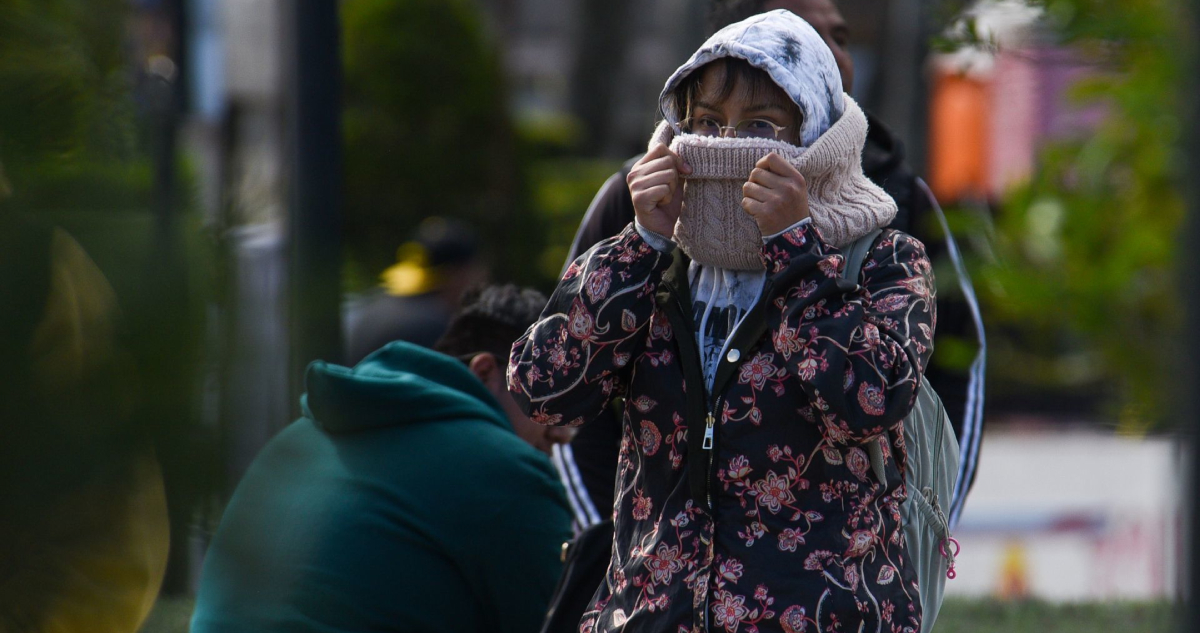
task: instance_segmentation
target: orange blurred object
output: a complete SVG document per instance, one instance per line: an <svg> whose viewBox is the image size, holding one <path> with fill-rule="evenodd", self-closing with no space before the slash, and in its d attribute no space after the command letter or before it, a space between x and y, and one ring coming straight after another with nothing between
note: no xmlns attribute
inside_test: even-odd
<svg viewBox="0 0 1200 633"><path fill-rule="evenodd" d="M984 197L989 190L989 168L988 161L990 141L989 125L990 117L989 88L988 82L957 72L940 71L935 78L930 106L930 158L929 171L931 187L939 200L948 201Z"/></svg>

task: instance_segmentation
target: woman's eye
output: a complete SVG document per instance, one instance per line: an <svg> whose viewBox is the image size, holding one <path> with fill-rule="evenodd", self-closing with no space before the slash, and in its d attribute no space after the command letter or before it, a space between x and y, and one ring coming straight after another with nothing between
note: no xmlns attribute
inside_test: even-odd
<svg viewBox="0 0 1200 633"><path fill-rule="evenodd" d="M694 128L694 133L701 134L719 134L721 124L714 119L707 117L701 117L695 121Z"/></svg>
<svg viewBox="0 0 1200 633"><path fill-rule="evenodd" d="M758 131L773 129L772 125L764 120L753 120L746 122L747 129Z"/></svg>

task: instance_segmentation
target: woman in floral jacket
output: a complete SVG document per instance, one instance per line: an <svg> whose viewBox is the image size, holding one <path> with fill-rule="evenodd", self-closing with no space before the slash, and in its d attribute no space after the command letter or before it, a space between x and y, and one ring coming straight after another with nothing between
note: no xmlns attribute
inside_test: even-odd
<svg viewBox="0 0 1200 633"><path fill-rule="evenodd" d="M668 80L660 102L664 122L629 178L637 221L584 254L566 272L542 317L513 347L508 386L536 422L559 425L586 424L619 395L626 399L615 505L615 544L606 578L580 631L919 632L920 602L900 523L899 504L905 499L903 426L930 352L935 319L932 274L922 244L901 232L886 230L872 243L856 285L843 280L843 248L890 222L895 204L861 174L860 156L866 134L866 118L842 88L833 56L810 25L787 11L772 11L722 29ZM879 441L886 461L883 482L872 471L865 444Z"/></svg>

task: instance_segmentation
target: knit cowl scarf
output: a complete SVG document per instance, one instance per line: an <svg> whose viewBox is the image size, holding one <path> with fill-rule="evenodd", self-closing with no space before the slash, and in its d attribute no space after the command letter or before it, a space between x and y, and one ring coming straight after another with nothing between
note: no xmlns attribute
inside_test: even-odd
<svg viewBox="0 0 1200 633"><path fill-rule="evenodd" d="M797 168L807 182L809 214L822 239L836 247L843 247L873 230L888 225L898 212L895 202L879 187L866 178L861 169L861 156L867 134L867 121L862 111L849 95L845 95L845 113L809 147L805 148L771 139L707 137L689 134L674 135L668 123L660 124L650 144L666 143L694 170L684 178L682 213L676 224L673 239L690 259L702 265L734 270L762 270L762 236L753 218L742 209L743 187L756 163L773 151Z"/></svg>

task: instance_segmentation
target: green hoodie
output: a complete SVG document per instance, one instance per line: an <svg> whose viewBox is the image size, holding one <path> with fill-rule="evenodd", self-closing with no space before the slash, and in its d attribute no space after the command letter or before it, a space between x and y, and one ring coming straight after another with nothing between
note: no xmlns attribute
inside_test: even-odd
<svg viewBox="0 0 1200 633"><path fill-rule="evenodd" d="M570 513L558 479L547 458L516 436L495 399L459 360L399 341L382 348L352 369L316 361L308 368L303 416L275 437L254 461L229 503L205 560L191 631L215 631L515 631L537 631L561 569L558 552L570 535Z"/></svg>

